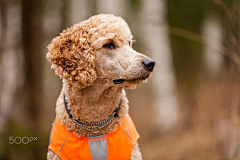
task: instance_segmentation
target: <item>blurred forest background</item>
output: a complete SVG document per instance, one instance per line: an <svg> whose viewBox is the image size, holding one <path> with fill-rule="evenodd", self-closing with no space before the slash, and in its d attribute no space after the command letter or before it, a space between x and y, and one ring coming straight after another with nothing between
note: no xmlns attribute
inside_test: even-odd
<svg viewBox="0 0 240 160"><path fill-rule="evenodd" d="M128 23L136 41L132 48L153 58L156 62L156 68L148 84L138 86L136 90L126 90L130 103L130 114L141 136L139 141L143 159L150 160L240 160L240 121L239 117L240 97L239 6L239 0L0 0L0 160L35 160L46 159L47 148L51 126L55 116L55 104L61 88L61 81L54 73L45 57L47 51L46 47L62 30L99 13L111 13L123 17ZM10 144L9 137L37 137L37 141L33 141L26 144Z"/></svg>

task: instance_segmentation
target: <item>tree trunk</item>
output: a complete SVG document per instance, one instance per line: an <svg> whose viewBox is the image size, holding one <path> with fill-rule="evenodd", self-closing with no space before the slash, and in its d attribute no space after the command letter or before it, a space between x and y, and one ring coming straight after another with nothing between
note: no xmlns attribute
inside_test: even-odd
<svg viewBox="0 0 240 160"><path fill-rule="evenodd" d="M10 117L9 115L13 109L15 109L20 105L17 101L17 93L19 89L22 84L22 68L23 70L22 63L23 59L21 47L20 45L21 39L20 29L15 26L20 26L21 22L21 11L20 4L12 1L4 0L1 3L1 40L0 45L1 43L0 52L1 52L0 59L0 65L1 63L0 70L0 133L7 130L7 123Z"/></svg>
<svg viewBox="0 0 240 160"><path fill-rule="evenodd" d="M153 100L153 104L155 109L154 122L154 128L158 133L162 132L166 132L170 131L176 127L178 120L178 109L177 94L175 74L172 62L172 56L171 52L170 43L166 18L166 0L143 0L143 15L142 13L143 19L143 28L144 38L147 50L151 53L151 57L156 61L156 65L154 69L153 77L154 81L154 87L156 96Z"/></svg>
<svg viewBox="0 0 240 160"><path fill-rule="evenodd" d="M25 101L24 101L28 117L32 128L37 129L36 124L38 120L38 112L40 108L41 110L42 104L42 76L41 72L42 68L42 62L43 58L41 50L42 50L42 45L41 39L42 41L41 26L42 19L41 14L42 10L41 1L33 0L22 0L22 30L24 59L25 63L24 70L25 71L24 76L24 89L23 87L24 97Z"/></svg>
<svg viewBox="0 0 240 160"><path fill-rule="evenodd" d="M219 50L221 50L222 38L222 34L223 32L219 20L213 17L206 17L206 18L203 25L202 34L205 38L206 36L206 42L208 45L211 41L213 43L210 43L216 45L211 47L215 48L219 48L217 49L213 49L209 47L206 46L204 49L203 54L204 52L204 61L206 64L208 71L213 75L215 75L220 72L223 68L224 58L222 54L219 54Z"/></svg>
<svg viewBox="0 0 240 160"><path fill-rule="evenodd" d="M43 68L43 60L46 57L42 53L42 10L43 8L41 0L22 0L22 41L24 57L24 85L22 89L21 99L23 100L25 113L25 121L28 122L29 132L30 136L36 136L41 137L41 130L39 126L39 119L41 111L43 104L43 94L42 90L43 84L42 72ZM32 149L34 159L41 159L40 154L41 152L40 145L35 145Z"/></svg>

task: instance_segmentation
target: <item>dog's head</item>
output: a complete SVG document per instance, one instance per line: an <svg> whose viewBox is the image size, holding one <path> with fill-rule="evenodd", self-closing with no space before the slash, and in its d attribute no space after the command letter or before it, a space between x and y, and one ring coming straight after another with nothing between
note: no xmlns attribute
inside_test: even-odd
<svg viewBox="0 0 240 160"><path fill-rule="evenodd" d="M87 20L73 26L62 33L58 37L54 38L52 42L48 47L49 51L47 54L47 58L52 64L52 66L55 70L56 74L80 88L84 88L91 85L97 77L108 80L111 85L120 85L129 88L135 88L136 85L146 82L154 68L155 62L146 56L137 52L132 49L132 35L128 26L122 18L107 14L101 14L92 17Z"/></svg>

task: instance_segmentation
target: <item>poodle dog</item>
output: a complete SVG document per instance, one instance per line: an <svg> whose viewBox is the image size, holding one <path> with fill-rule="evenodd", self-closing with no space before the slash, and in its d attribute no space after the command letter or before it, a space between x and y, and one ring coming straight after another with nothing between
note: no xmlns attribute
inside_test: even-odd
<svg viewBox="0 0 240 160"><path fill-rule="evenodd" d="M147 82L152 73L155 63L153 60L144 55L133 50L132 45L133 41L131 32L126 22L120 17L109 14L102 14L94 16L63 31L58 37L54 38L48 48L47 58L51 63L53 68L58 76L63 79L63 85L62 90L56 103L56 118L51 132L50 143L48 150L47 159L91 159L96 160L115 159L125 159L138 160L142 159L139 147L137 141L139 136L131 119L128 113L129 108L126 94L123 88L135 89L137 85Z"/></svg>

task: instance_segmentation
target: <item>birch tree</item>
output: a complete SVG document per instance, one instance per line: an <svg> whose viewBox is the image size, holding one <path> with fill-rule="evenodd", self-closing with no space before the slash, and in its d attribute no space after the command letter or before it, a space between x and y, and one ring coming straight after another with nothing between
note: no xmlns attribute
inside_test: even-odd
<svg viewBox="0 0 240 160"><path fill-rule="evenodd" d="M155 113L153 120L155 125L154 128L157 128L163 132L167 132L175 128L177 124L178 118L178 111L179 111L177 99L176 84L175 74L172 62L172 57L166 17L166 0L142 0L142 4L143 10L142 14L143 20L143 28L144 38L147 50L151 53L151 57L156 61L156 65L154 69L154 73L152 78L154 79L154 88L156 88L155 97L153 100Z"/></svg>
<svg viewBox="0 0 240 160"><path fill-rule="evenodd" d="M204 55L204 61L206 64L207 68L212 75L214 75L218 73L223 67L224 60L224 56L221 54L219 54L219 50L221 50L221 47L223 35L223 31L221 25L221 24L217 18L215 17L209 16L205 18L202 29L202 34L206 39L205 38L206 42L205 43L209 44L211 40L212 44L212 46L210 46L214 48L210 48L209 46L205 46L203 53ZM217 49L212 49L215 48Z"/></svg>

